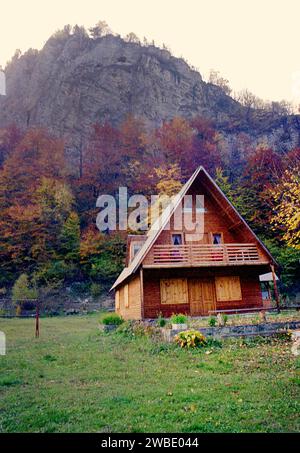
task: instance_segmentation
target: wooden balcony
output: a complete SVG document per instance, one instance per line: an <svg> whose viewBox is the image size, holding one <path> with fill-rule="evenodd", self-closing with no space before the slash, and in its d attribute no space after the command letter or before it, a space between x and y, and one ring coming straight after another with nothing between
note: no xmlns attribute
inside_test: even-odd
<svg viewBox="0 0 300 453"><path fill-rule="evenodd" d="M249 265L264 264L268 263L265 257L260 255L256 244L249 243L245 244L235 244L222 244L218 245L206 244L191 244L174 246L172 245L154 245L144 262L144 267L194 267L238 265Z"/></svg>

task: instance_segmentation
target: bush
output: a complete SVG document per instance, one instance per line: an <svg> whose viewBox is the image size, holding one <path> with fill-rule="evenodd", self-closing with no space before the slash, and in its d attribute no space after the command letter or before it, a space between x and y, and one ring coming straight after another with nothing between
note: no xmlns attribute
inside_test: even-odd
<svg viewBox="0 0 300 453"><path fill-rule="evenodd" d="M208 321L209 326L211 327L215 327L217 322L216 318L214 317L210 317Z"/></svg>
<svg viewBox="0 0 300 453"><path fill-rule="evenodd" d="M205 336L201 333L197 331L192 330L189 330L181 332L179 334L175 336L174 341L182 348L191 348L202 347L207 345L207 342Z"/></svg>
<svg viewBox="0 0 300 453"><path fill-rule="evenodd" d="M130 338L146 336L150 337L155 336L156 332L157 334L157 329L153 326L145 323L141 321L136 321L130 320L132 321L127 321L123 323L119 328L118 326L117 332L125 336Z"/></svg>
<svg viewBox="0 0 300 453"><path fill-rule="evenodd" d="M90 292L93 298L95 298L99 296L100 296L102 288L100 284L96 283L92 283L90 287Z"/></svg>
<svg viewBox="0 0 300 453"><path fill-rule="evenodd" d="M166 320L162 317L161 313L157 319L157 325L160 327L164 327L166 324Z"/></svg>
<svg viewBox="0 0 300 453"><path fill-rule="evenodd" d="M115 313L112 313L107 315L100 321L105 325L120 325L124 322L123 318Z"/></svg>
<svg viewBox="0 0 300 453"><path fill-rule="evenodd" d="M172 324L182 324L186 323L187 319L187 316L183 314L173 314L170 320Z"/></svg>
<svg viewBox="0 0 300 453"><path fill-rule="evenodd" d="M16 280L14 285L12 289L12 299L14 303L17 308L17 315L21 314L22 309L33 309L35 306L35 302L31 299L36 299L38 296L37 289L30 287L29 282L28 276L25 274L21 274L17 280Z"/></svg>
<svg viewBox="0 0 300 453"><path fill-rule="evenodd" d="M221 340L215 338L209 337L206 340L206 346L209 347L216 347L220 348L222 347L222 343Z"/></svg>

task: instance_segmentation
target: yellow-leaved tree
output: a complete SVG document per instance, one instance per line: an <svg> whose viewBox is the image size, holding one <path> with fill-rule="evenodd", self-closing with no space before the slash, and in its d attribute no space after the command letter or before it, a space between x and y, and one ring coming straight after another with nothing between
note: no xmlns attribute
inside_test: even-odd
<svg viewBox="0 0 300 453"><path fill-rule="evenodd" d="M294 167L296 168L286 170L283 176L282 181L273 188L270 191L271 196L275 202L274 214L271 220L274 230L282 229L283 235L282 237L288 245L297 249L300 249L300 176L299 167Z"/></svg>

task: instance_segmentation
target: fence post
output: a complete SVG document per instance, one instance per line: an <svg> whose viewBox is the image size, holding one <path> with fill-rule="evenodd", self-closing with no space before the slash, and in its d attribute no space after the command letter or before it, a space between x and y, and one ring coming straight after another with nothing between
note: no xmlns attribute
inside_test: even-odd
<svg viewBox="0 0 300 453"><path fill-rule="evenodd" d="M280 313L279 296L279 294L276 280L276 276L274 266L273 264L270 264L271 269L272 273L272 277L274 286L275 302L276 301L277 312Z"/></svg>

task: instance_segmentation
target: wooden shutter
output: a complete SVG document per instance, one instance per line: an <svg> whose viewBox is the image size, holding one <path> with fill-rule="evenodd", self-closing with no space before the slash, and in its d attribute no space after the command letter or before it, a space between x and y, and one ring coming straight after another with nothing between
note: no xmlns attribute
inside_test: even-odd
<svg viewBox="0 0 300 453"><path fill-rule="evenodd" d="M187 279L174 278L176 279L160 279L161 304L188 304L188 290Z"/></svg>
<svg viewBox="0 0 300 453"><path fill-rule="evenodd" d="M118 289L115 294L115 306L116 310L119 310L120 308L120 293Z"/></svg>
<svg viewBox="0 0 300 453"><path fill-rule="evenodd" d="M124 304L125 308L129 308L129 288L127 283L124 287Z"/></svg>
<svg viewBox="0 0 300 453"><path fill-rule="evenodd" d="M233 301L236 300L241 300L242 298L241 289L240 280L239 276L234 276L230 278L229 286L230 284L230 293L231 299L229 299Z"/></svg>
<svg viewBox="0 0 300 453"><path fill-rule="evenodd" d="M220 301L230 301L241 300L242 298L240 282L239 276L226 276L222 277L215 277L216 288L217 300Z"/></svg>

